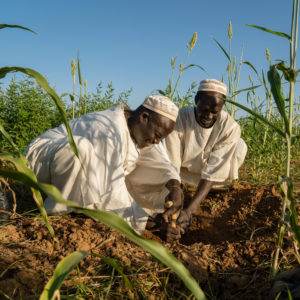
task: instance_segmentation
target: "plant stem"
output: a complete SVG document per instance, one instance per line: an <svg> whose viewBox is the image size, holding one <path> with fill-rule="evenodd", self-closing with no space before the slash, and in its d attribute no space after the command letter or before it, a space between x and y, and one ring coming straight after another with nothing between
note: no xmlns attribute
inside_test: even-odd
<svg viewBox="0 0 300 300"><path fill-rule="evenodd" d="M293 127L294 100L295 96L295 84L296 78L292 78L289 82L289 121L288 128L285 129L286 133L287 156L286 159L286 175L287 181L290 177L291 150L291 142ZM291 29L290 52L290 69L294 72L296 72L296 58L298 38L298 19L299 1L295 0L293 2L292 18ZM290 201L293 201L293 199L289 199L288 192L284 196L282 209L281 220L283 222L279 230L277 243L273 261L272 272L273 276L277 273L278 267L278 263L279 253L282 246L283 240L284 235L286 230L285 220L287 215L286 212L290 205Z"/></svg>

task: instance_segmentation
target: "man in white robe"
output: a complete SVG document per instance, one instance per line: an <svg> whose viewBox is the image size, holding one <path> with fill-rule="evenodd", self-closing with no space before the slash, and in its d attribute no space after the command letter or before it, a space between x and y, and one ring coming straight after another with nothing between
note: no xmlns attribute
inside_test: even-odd
<svg viewBox="0 0 300 300"><path fill-rule="evenodd" d="M64 125L48 130L33 141L29 146L27 152L27 158L39 181L52 184L60 190L64 198L71 200L82 207L91 208L115 212L125 219L136 231L143 231L148 217L147 213L141 205L135 201L128 191L124 178L135 168L139 158L139 153L142 149L158 143L170 133L174 128L178 110L177 106L166 97L157 95L147 97L142 105L134 111L118 107L104 111L87 114L71 121L70 125L79 153L79 160L71 150L68 141L66 129ZM159 178L165 185L163 194L175 199L181 196L177 189L172 188L173 182L179 182L179 176L170 178ZM48 213L63 213L71 211L66 206L55 202L50 198L46 198L44 205ZM162 161L168 156L162 147L161 151ZM155 162L150 163L155 167ZM151 181L151 177L146 179Z"/></svg>
<svg viewBox="0 0 300 300"><path fill-rule="evenodd" d="M210 189L216 184L222 184L238 178L238 171L243 162L247 152L247 147L244 141L240 137L240 127L236 121L223 109L227 93L227 88L225 84L213 79L210 80L203 80L200 84L199 89L195 97L195 101L196 107L190 107L180 110L175 129L171 135L166 138L166 145L169 155L171 161L180 174L183 183L196 187L196 192L192 200L185 208L181 210L177 223L184 229L190 222L192 217L200 203L207 195ZM166 221L173 212L174 208L165 213Z"/></svg>
<svg viewBox="0 0 300 300"><path fill-rule="evenodd" d="M176 173L180 175L182 183L195 187L196 191L193 199L183 209L183 203L179 201L180 199L164 212L163 216L166 222L170 223L177 219L177 227L183 232L190 223L192 217L200 203L207 195L210 189L217 184L223 184L238 178L238 170L244 160L247 151L247 147L245 143L240 137L240 127L236 121L223 109L227 93L227 88L225 84L217 80L211 79L201 82L197 93L195 97L195 107L189 107L181 109L176 122L175 130L167 137L163 143L167 150L170 161L175 168L176 172L169 166L169 172L177 178ZM143 165L139 165L130 176L132 184L136 186L141 183L141 173L145 173L151 164L146 163ZM154 156L158 162L159 156L149 151L144 154L143 161L147 162L153 160ZM163 173L166 164L162 164L158 170L157 166L152 172ZM170 235L174 234L174 238L180 237L180 232L170 230ZM161 206L165 199L156 197ZM144 186L144 193L147 189ZM154 191L156 189L152 188L150 190Z"/></svg>

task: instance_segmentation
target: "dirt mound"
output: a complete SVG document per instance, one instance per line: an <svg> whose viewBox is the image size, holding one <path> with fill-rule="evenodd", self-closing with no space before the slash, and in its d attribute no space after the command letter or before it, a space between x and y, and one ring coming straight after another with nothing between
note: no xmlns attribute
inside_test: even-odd
<svg viewBox="0 0 300 300"><path fill-rule="evenodd" d="M36 299L59 261L66 255L75 250L88 250L94 253L86 258L64 283L62 290L62 295L79 295L85 299L92 299L101 297L116 298L180 299L190 295L179 279L166 268L141 249L113 230L88 218L78 215L49 217L56 234L55 241L51 238L39 217L20 217L0 226L0 295L6 295L14 299ZM271 255L274 250L274 244L280 213L280 200L274 188L270 187L254 187L245 185L234 187L226 192L212 192L200 206L189 230L180 241L166 245L189 269L198 280L209 298L222 299L265 299L270 289L269 272ZM289 241L285 241L285 254L283 258L290 266L294 261ZM114 258L122 271L117 273L102 257ZM147 238L160 239L150 232L146 232ZM126 275L128 282L124 278L122 272Z"/></svg>

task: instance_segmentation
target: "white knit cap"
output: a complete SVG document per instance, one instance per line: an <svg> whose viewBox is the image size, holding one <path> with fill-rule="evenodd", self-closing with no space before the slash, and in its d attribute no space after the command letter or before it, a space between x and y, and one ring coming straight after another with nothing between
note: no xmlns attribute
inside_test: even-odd
<svg viewBox="0 0 300 300"><path fill-rule="evenodd" d="M198 91L211 91L220 93L224 95L225 97L227 94L227 85L222 82L215 79L206 79L201 81L199 86Z"/></svg>
<svg viewBox="0 0 300 300"><path fill-rule="evenodd" d="M151 110L172 120L173 120L175 123L178 115L178 108L168 97L160 95L151 95L146 98L142 105L150 110Z"/></svg>

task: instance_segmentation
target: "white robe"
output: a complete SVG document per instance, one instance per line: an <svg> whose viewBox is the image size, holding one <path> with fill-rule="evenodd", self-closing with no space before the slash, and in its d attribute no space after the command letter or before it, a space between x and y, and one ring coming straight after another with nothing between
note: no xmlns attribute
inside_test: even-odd
<svg viewBox="0 0 300 300"><path fill-rule="evenodd" d="M200 126L195 119L194 107L189 107L180 110L175 129L166 139L166 147L171 161L180 175L182 181L191 185L197 186L201 178L218 183L228 182L238 178L238 170L245 158L247 151L247 147L244 141L240 137L240 127L236 121L226 112L222 110L220 115L213 126L207 129Z"/></svg>
<svg viewBox="0 0 300 300"><path fill-rule="evenodd" d="M164 163L159 164L160 156L155 153L158 149L141 153L140 162L135 170L129 176L131 184L134 188L133 194L138 198L144 198L144 202L152 203L150 195L156 195L156 207L163 206L165 195L159 193L161 187L157 184L151 185L143 178L142 174L148 173L151 167L151 178L161 178L164 173L167 179L177 179L184 183L197 187L201 179L206 179L215 183L222 183L229 182L238 178L238 170L245 158L247 151L247 147L244 141L240 137L240 127L236 121L226 112L222 110L220 116L216 121L212 128L206 129L201 127L196 121L194 111L194 107L189 107L180 110L176 123L175 130L167 136L161 145L152 147L152 149L165 147L168 153L169 163L165 159ZM161 166L154 168L147 162L156 160L156 166ZM140 185L144 189L137 189Z"/></svg>
<svg viewBox="0 0 300 300"><path fill-rule="evenodd" d="M64 125L48 130L33 141L28 148L27 157L32 168L40 181L53 184L61 191L64 198L71 200L80 206L115 212L125 219L135 230L142 231L145 227L148 215L128 191L125 181L126 176L135 168L139 156L139 152L130 135L122 107L118 107L109 110L87 114L70 122L75 142L79 151L80 160L73 154L68 143L66 130ZM48 213L61 213L70 211L67 207L54 201L50 198L46 198L45 207ZM151 176L144 175L145 180L152 182ZM162 188L163 194L167 195L167 188ZM155 161L150 161L151 165L155 168ZM165 184L165 178L160 178L161 181ZM163 156L168 157L165 152Z"/></svg>

